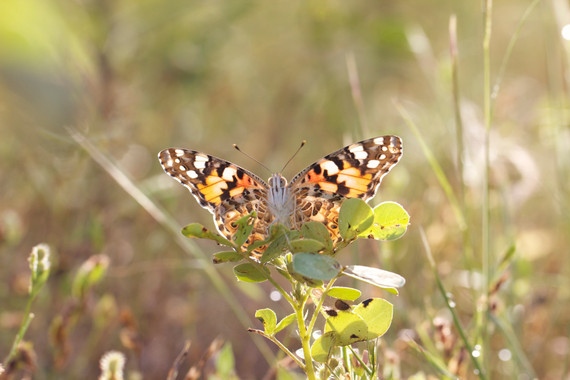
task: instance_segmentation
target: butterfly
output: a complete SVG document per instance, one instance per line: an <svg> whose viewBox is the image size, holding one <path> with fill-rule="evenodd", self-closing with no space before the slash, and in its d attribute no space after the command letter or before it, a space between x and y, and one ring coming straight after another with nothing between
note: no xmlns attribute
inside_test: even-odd
<svg viewBox="0 0 570 380"><path fill-rule="evenodd" d="M289 183L280 173L272 174L267 183L255 174L231 162L197 151L179 148L169 148L161 151L158 156L161 165L165 172L186 187L197 200L200 205L212 213L218 231L231 241L237 230L236 221L252 212L256 212L257 217L253 223L252 233L244 244L243 249L258 241L266 240L269 235L269 228L276 223L280 223L291 229L299 229L302 224L311 221L323 222L335 244L341 240L338 227L339 208L345 199L352 198L360 198L367 201L375 196L383 178L399 161L403 152L402 139L396 136L388 135L368 139L352 144L327 155L295 175ZM265 247L261 246L252 251L253 257L260 257Z"/></svg>

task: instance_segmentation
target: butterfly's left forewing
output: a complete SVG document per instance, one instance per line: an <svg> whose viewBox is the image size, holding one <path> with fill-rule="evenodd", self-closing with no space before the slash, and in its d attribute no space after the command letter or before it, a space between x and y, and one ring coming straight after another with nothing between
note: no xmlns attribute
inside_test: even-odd
<svg viewBox="0 0 570 380"><path fill-rule="evenodd" d="M267 228L265 224L270 217L267 210L267 186L264 181L252 173L232 163L210 155L191 150L175 148L169 148L159 152L159 160L165 172L186 187L197 200L201 206L210 211L214 216L217 229L227 238L231 240L235 234L237 229L235 222L242 217L254 211L258 214L250 240L245 245L251 244L254 240L264 240Z"/></svg>

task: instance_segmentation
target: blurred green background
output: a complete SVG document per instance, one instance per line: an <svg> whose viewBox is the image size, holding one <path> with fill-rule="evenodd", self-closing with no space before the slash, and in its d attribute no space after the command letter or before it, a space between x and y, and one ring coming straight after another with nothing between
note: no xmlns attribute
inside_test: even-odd
<svg viewBox="0 0 570 380"><path fill-rule="evenodd" d="M391 133L404 139L404 158L384 181L378 200L400 202L411 214L412 226L401 240L389 243L362 242L338 258L345 264L361 263L397 272L408 279L398 298L361 285L366 296L383 296L395 305L394 324L382 341L381 362L399 367L401 379L420 373L439 377L433 365L407 343L413 338L450 368L457 362L463 377L474 377L469 359L462 358L458 339L450 316L438 291L418 230L424 230L445 288L453 295L461 322L476 341L475 316L480 305L482 249L488 241L494 274L506 280L491 302L496 317L511 329L512 336L490 321L483 335L489 337L485 365L491 378L532 378L557 379L569 377L569 193L570 185L569 43L560 34L570 17L567 1L506 0L494 3L490 59L491 83L501 83L492 100L489 199L490 237L482 237L485 122L484 117L483 3L479 1L434 0L349 2L316 0L283 2L241 1L26 0L0 2L0 280L0 354L7 355L20 324L27 297L29 251L42 241L53 248L54 262L49 282L31 309L36 315L26 336L36 355L35 379L97 377L100 356L112 349L126 353L128 371L144 373L144 378L164 378L187 339L192 342L187 363L197 363L215 337L230 342L235 352L237 374L242 378L262 378L273 364L274 346L248 334L246 327L260 327L253 317L255 309L270 306L282 317L289 312L281 302L269 301L269 285L236 284L229 265L210 267L210 255L220 249L209 243L184 241L177 229L193 221L213 228L210 213L200 208L188 192L162 172L155 155L169 145L200 150L242 165L265 178L271 173L232 148L233 142L274 171L279 171L303 139L309 142L284 172L288 178L324 155L360 139ZM107 275L85 295L73 294L72 282L83 262L101 253L110 259ZM453 93L449 24L453 14L457 19L458 89L463 138L459 144ZM451 185L466 221L463 227L420 143L424 140ZM118 184L109 163L94 160L93 154L105 157L133 182ZM499 271L500 258L513 245L516 251L504 271ZM90 155L69 132L78 130L90 144ZM414 134L398 109L404 109L420 131ZM296 349L295 334L290 336L291 347ZM149 198L134 198L139 190Z"/></svg>

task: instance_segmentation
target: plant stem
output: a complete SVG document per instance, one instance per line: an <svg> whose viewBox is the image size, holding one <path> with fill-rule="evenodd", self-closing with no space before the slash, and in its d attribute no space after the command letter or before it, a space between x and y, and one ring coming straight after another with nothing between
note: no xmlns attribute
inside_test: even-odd
<svg viewBox="0 0 570 380"><path fill-rule="evenodd" d="M309 293L307 291L298 302L293 304L294 306L297 323L299 331L299 335L301 342L304 358L305 363L304 370L308 380L316 380L316 375L310 348L310 341L312 330L307 328L305 325L304 316L304 312Z"/></svg>
<svg viewBox="0 0 570 380"><path fill-rule="evenodd" d="M272 342L277 345L280 350L281 350L288 356L303 370L305 370L305 366L303 362L293 353L282 343L274 336L271 336L267 334L263 331L256 329L248 329L249 332L252 332L260 335L264 337Z"/></svg>
<svg viewBox="0 0 570 380"><path fill-rule="evenodd" d="M427 241L427 237L423 229L420 229L420 234L428 260L435 277L436 283L441 295L446 302L447 307L452 316L454 324L467 351L474 367L478 371L478 375L480 379L486 380L486 375L481 365L477 359L473 354L474 350L460 321L453 301L449 298L447 290L445 288L437 271L436 264Z"/></svg>
<svg viewBox="0 0 570 380"><path fill-rule="evenodd" d="M485 173L483 183L482 222L482 276L481 301L479 304L480 309L478 312L481 323L480 327L481 357L484 368L487 368L487 363L489 355L487 351L489 347L488 342L487 330L488 320L488 292L491 275L490 229L490 204L489 200L490 194L489 184L490 176L490 141L491 119L492 110L491 103L491 84L490 61L490 43L492 31L492 0L486 0L484 14L485 18L484 20L483 53L484 91L483 95L485 131L484 136L484 149L485 163L484 167Z"/></svg>
<svg viewBox="0 0 570 380"><path fill-rule="evenodd" d="M23 320L17 335L7 358L6 363L10 362L14 357L16 355L17 349L19 345L23 339L26 332L31 322L35 316L34 314L30 312L32 303L35 297L35 294L33 294L29 297L24 314L24 320Z"/></svg>

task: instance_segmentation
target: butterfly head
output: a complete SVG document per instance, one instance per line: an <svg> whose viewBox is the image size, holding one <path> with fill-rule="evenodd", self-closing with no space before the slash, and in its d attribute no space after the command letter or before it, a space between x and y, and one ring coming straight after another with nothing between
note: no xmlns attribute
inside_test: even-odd
<svg viewBox="0 0 570 380"><path fill-rule="evenodd" d="M287 181L285 177L284 177L279 173L275 173L268 179L269 187L272 189L282 189L286 187L287 185Z"/></svg>

